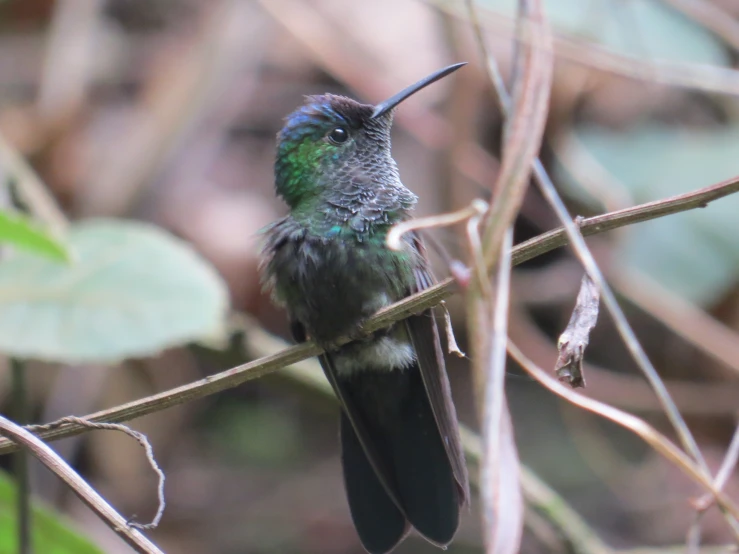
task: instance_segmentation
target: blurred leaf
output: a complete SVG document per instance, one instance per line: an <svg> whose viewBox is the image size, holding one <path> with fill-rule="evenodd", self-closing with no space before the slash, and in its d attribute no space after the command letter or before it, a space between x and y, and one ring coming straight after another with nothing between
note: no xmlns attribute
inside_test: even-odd
<svg viewBox="0 0 739 554"><path fill-rule="evenodd" d="M677 294L701 305L709 305L720 299L739 277L739 202L739 196L735 195L710 204L707 208L668 216L632 227L626 240L619 244L618 260L646 273ZM691 191L738 175L737 148L739 141L739 127L712 130L677 130L667 126L645 126L623 133L619 133L598 128L585 129L578 134L584 145L630 192L635 202L647 202Z"/></svg>
<svg viewBox="0 0 739 554"><path fill-rule="evenodd" d="M163 349L221 332L228 303L226 287L217 273L185 243L156 227L139 223L110 220L93 220L72 226L68 239L77 259L73 265L63 266L20 252L0 264L0 350L12 356L69 362L110 362L130 357L151 355Z"/></svg>
<svg viewBox="0 0 739 554"><path fill-rule="evenodd" d="M103 552L72 528L71 524L60 515L34 502L32 520L32 539L35 552L46 554L99 554ZM0 472L0 554L15 554L19 551L17 543L16 488L14 484L7 474Z"/></svg>
<svg viewBox="0 0 739 554"><path fill-rule="evenodd" d="M66 262L70 260L69 252L64 245L37 225L30 219L18 213L11 213L0 210L0 242L9 244L17 248L57 261Z"/></svg>
<svg viewBox="0 0 739 554"><path fill-rule="evenodd" d="M627 2L620 0L549 0L544 3L553 28L557 31L580 36L621 54L651 59L678 62L689 62L722 65L729 65L729 58L720 41L702 27L662 3L651 0L631 0ZM481 5L510 17L514 16L517 2L513 0L482 0Z"/></svg>

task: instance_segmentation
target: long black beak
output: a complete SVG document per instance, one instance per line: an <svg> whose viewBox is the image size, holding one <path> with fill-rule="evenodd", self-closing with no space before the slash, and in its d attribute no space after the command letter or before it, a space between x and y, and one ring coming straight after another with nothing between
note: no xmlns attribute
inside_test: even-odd
<svg viewBox="0 0 739 554"><path fill-rule="evenodd" d="M448 66L429 75L376 106L371 118L376 118L381 116L391 110L404 100L427 86L452 73L466 64L466 61Z"/></svg>

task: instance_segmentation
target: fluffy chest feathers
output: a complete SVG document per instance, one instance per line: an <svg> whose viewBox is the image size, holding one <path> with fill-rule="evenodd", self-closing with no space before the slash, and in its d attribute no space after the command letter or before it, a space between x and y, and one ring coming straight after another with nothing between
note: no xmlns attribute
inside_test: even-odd
<svg viewBox="0 0 739 554"><path fill-rule="evenodd" d="M413 270L418 262L418 255L410 245L398 252L389 250L385 245L385 233L357 233L346 226L337 225L317 232L289 216L269 229L269 239L265 249L266 274L276 300L286 306L291 318L304 326L309 335L320 343L327 343L356 329L357 325L381 308L407 295L414 277Z"/></svg>

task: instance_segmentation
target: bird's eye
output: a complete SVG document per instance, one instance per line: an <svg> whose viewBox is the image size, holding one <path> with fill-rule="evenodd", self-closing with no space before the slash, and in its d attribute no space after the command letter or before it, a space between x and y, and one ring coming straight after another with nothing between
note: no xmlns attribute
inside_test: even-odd
<svg viewBox="0 0 739 554"><path fill-rule="evenodd" d="M337 127L332 130L327 136L330 142L336 144L340 144L345 142L348 138L348 133L345 129L341 127Z"/></svg>

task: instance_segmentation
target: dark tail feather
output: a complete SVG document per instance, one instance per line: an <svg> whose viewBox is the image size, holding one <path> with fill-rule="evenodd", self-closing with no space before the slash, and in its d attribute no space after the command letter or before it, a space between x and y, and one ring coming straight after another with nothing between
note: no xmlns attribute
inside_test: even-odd
<svg viewBox="0 0 739 554"><path fill-rule="evenodd" d="M347 416L342 411L341 418L341 442L345 484L353 521L363 545L370 554L384 554L390 551L402 540L408 529L406 518L388 495L368 459Z"/></svg>
<svg viewBox="0 0 739 554"><path fill-rule="evenodd" d="M408 519L419 532L434 543L445 545L452 541L458 527L460 500L456 483L419 371L415 367L400 374L409 380L406 395L401 401L398 425L391 427L392 461L399 488L399 495L402 500ZM397 370L390 375L398 374Z"/></svg>
<svg viewBox="0 0 739 554"><path fill-rule="evenodd" d="M390 474L385 480L395 488L394 495L400 501L400 508L412 525L427 539L439 545L446 545L452 540L459 523L459 490L430 405L419 369L414 366L403 370L358 372L349 377L340 379L346 401L353 404L354 410L364 421L364 427L369 435L362 442L372 445ZM349 458L344 455L344 468L347 490L354 520L367 519L378 519L380 511L369 500L376 500L365 491L361 494L356 492L368 486L352 482L357 478L369 479L365 474L374 470L365 456L356 468L349 464ZM356 436L348 431L349 421L343 416L342 440L345 448L349 445L353 464L364 453ZM368 528L379 523L362 521L362 525ZM382 487L375 476L373 483L378 487ZM383 503L392 502L386 494Z"/></svg>

